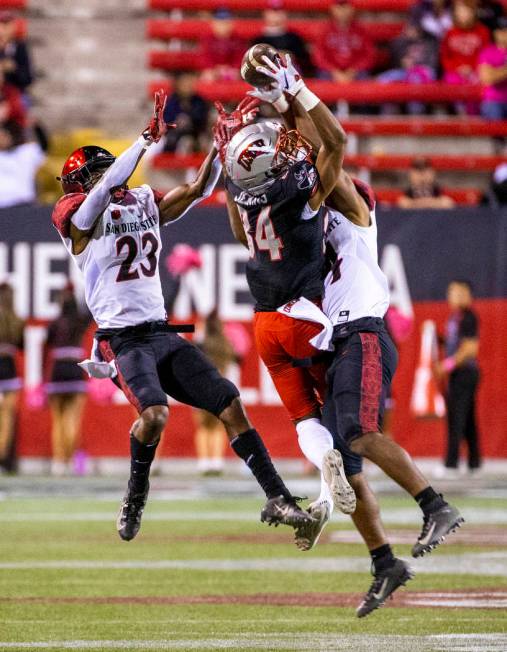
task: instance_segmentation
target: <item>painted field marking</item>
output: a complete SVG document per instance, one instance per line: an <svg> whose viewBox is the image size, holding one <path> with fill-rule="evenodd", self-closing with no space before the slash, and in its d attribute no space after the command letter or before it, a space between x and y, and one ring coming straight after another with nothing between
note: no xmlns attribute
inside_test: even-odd
<svg viewBox="0 0 507 652"><path fill-rule="evenodd" d="M251 571L325 573L334 572L367 572L369 564L367 557L343 557L339 558L325 557L278 557L235 560L227 559L155 560L119 561L61 560L0 562L0 570L120 570L124 569L163 570L195 570L233 572ZM432 556L430 564L426 558L410 560L410 565L420 574L441 574L507 576L507 551L492 551L488 553L470 553L446 555L440 554Z"/></svg>
<svg viewBox="0 0 507 652"><path fill-rule="evenodd" d="M244 511L218 510L203 512L169 510L163 511L152 511L149 506L143 518L144 520L161 521L219 521L258 522L262 504L259 502L259 511ZM86 521L91 522L114 521L116 515L112 512L100 511L69 511L68 513L62 512L11 513L2 515L2 523L29 522L53 522ZM483 524L507 524L507 510L500 509L466 508L463 512L466 521L474 525ZM420 525L422 521L420 512L415 505L414 508L399 508L382 510L383 519L386 523L395 524L411 525L415 524ZM343 521L343 516L334 514L335 520ZM78 503L74 509L80 508Z"/></svg>
<svg viewBox="0 0 507 652"><path fill-rule="evenodd" d="M292 636L283 632L269 634L243 635L226 638L157 640L78 640L11 642L0 642L1 650L16 649L89 650L125 649L144 650L168 650L172 649L193 650L236 650L240 649L281 650L341 651L370 652L372 648L379 652L405 652L409 649L413 652L506 652L507 636L500 634L474 634L458 635L450 634L431 636L369 635L317 634L299 633Z"/></svg>

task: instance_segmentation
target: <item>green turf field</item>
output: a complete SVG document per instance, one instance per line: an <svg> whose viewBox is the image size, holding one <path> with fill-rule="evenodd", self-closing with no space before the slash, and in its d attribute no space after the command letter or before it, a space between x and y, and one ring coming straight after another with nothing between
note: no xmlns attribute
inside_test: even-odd
<svg viewBox="0 0 507 652"><path fill-rule="evenodd" d="M184 499L184 487L174 494L153 492L138 539L122 543L115 531L115 517L122 489L86 497L68 482L68 498L46 486L38 498L28 492L5 493L0 501L0 650L129 650L338 650L406 652L429 651L507 652L507 517L504 497L456 497L468 524L435 552L414 564L418 576L384 608L359 621L355 616L355 607L370 584L369 561L346 516L335 516L317 548L306 554L295 549L290 528L268 528L257 521L262 498L234 497L234 483L218 481L213 487L214 497L207 498L205 486L202 498ZM406 558L420 528L418 508L400 494L380 496L383 513L398 554Z"/></svg>

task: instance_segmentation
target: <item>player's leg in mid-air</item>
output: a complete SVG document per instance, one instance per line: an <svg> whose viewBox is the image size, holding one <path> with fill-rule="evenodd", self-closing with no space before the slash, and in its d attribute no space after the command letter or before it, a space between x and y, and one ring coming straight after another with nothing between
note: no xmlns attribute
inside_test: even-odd
<svg viewBox="0 0 507 652"><path fill-rule="evenodd" d="M254 332L257 350L268 370L279 395L297 431L299 445L305 457L321 471L321 491L317 499L310 504L308 510L315 520L303 524L296 530L296 544L302 550L309 550L316 544L335 507L348 515L355 510L355 495L346 478L340 453L334 449L332 435L321 423L321 406L326 387L325 375L327 368L324 363L317 363L307 367L294 367L293 360L309 358L319 353L308 341L319 333L323 326L313 322L294 319L277 312L257 312L254 319Z"/></svg>
<svg viewBox="0 0 507 652"><path fill-rule="evenodd" d="M356 495L356 508L351 517L357 530L363 539L371 557L371 570L373 577L372 583L356 611L358 617L364 617L385 603L395 590L404 585L414 575L408 564L401 559L395 557L385 531L381 518L378 502L367 481L362 469L362 458L351 450L338 432L341 421L335 402L328 397L323 408L323 424L333 433L334 445L341 453L344 467L347 478Z"/></svg>
<svg viewBox="0 0 507 652"><path fill-rule="evenodd" d="M344 339L335 340L335 355L329 371L329 400L333 402L338 416L336 428L352 451L371 460L413 497L422 509L424 519L422 531L411 552L414 557L422 556L443 542L446 536L464 521L457 509L445 501L441 494L437 493L414 463L408 453L393 440L383 435L380 427L386 394L393 377L397 361L396 349L380 320L372 320L372 331L350 332Z"/></svg>
<svg viewBox="0 0 507 652"><path fill-rule="evenodd" d="M174 333L168 333L151 325L147 331L137 328L123 329L121 334L109 334L100 344L102 355L107 360L114 359L118 370L117 382L140 414L131 430L131 471L128 487L117 522L120 537L126 540L134 538L139 530L149 490L149 473L159 440L168 418L167 394L188 405L206 410L219 418L224 424L233 449L247 464L263 489L268 499L261 516L262 520L276 524L284 523L295 527L312 518L298 507L295 500L279 476L259 435L247 418L235 386L221 375L203 354L194 346ZM99 339L105 335L99 331Z"/></svg>

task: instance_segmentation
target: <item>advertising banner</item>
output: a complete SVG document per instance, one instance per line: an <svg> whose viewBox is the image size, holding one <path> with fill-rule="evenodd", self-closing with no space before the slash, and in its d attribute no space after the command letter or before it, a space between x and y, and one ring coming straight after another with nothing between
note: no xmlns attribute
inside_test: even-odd
<svg viewBox="0 0 507 652"><path fill-rule="evenodd" d="M429 337L439 337L449 313L445 298L447 284L454 279L466 279L473 284L476 310L480 320L480 362L482 379L479 395L478 416L485 456L507 458L507 211L494 211L484 208L462 208L444 211L378 211L380 265L389 279L393 305L409 324L398 340L400 363L393 387L392 435L412 453L421 456L441 456L445 430L442 405L433 387L428 415L414 408L414 383L421 375L421 346ZM164 294L176 322L193 322L209 314L216 307L223 321L244 323L250 329L253 306L243 272L249 252L233 240L224 208L195 208L189 215L162 230L164 246L160 265ZM26 387L33 388L44 379L42 366L45 325L58 314L57 293L71 278L82 301L82 285L77 272L50 221L51 207L22 207L1 212L0 281L7 281L14 287L16 311L27 321L24 355L20 355L19 363ZM240 389L249 414L275 456L299 456L294 428L286 416L268 376L253 347L247 353L240 368L231 372ZM112 397L112 405L101 405L92 394L87 401L83 425L82 448L92 456L122 456L128 453L128 433L135 411L118 393ZM48 457L50 452L49 413L45 406L32 407L22 399L18 428L18 448L21 455ZM163 446L165 455L193 456L193 421L190 408L173 403ZM167 257L174 246L185 242L200 250L203 264L176 283L167 268ZM86 335L86 346L90 345L93 329Z"/></svg>

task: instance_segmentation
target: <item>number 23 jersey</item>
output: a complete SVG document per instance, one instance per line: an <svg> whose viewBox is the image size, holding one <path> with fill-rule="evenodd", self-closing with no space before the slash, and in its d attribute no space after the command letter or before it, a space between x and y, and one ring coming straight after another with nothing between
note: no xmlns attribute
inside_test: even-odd
<svg viewBox="0 0 507 652"><path fill-rule="evenodd" d="M256 195L243 191L226 177L226 187L238 207L248 242L250 257L246 269L248 285L256 302L255 310L259 312L275 311L287 302L303 297L311 300L321 298L323 291L322 275L324 266L323 245L323 221L321 211L311 209L308 202L316 191L319 183L317 169L306 160L289 167L263 194Z"/></svg>
<svg viewBox="0 0 507 652"><path fill-rule="evenodd" d="M158 268L161 244L158 201L160 196L146 184L123 192L114 198L97 220L89 241L83 252L77 255L73 253L70 235L71 218L86 198L86 194L76 193L63 196L55 206L52 217L53 224L58 231L66 248L84 276L86 302L99 328L120 328L145 322L167 319Z"/></svg>

